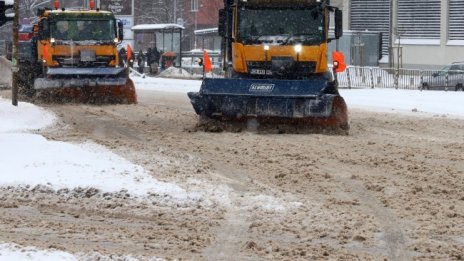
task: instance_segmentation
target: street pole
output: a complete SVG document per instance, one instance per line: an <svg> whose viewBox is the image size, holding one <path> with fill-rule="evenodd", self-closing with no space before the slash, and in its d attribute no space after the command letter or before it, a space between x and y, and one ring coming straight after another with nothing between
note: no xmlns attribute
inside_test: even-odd
<svg viewBox="0 0 464 261"><path fill-rule="evenodd" d="M197 30L197 15L198 11L199 10L195 11L194 20L194 49L197 49L197 42L196 35L195 31Z"/></svg>
<svg viewBox="0 0 464 261"><path fill-rule="evenodd" d="M172 23L176 24L177 22L177 16L176 18L177 14L177 0L174 0L173 3L174 4L173 9L173 14L174 18L173 16L174 20L173 18L174 22Z"/></svg>
<svg viewBox="0 0 464 261"><path fill-rule="evenodd" d="M392 68L393 66L394 60L393 53L393 0L390 0L390 4L389 23L389 43L388 47L389 61L389 68Z"/></svg>
<svg viewBox="0 0 464 261"><path fill-rule="evenodd" d="M19 76L18 74L19 58L18 45L18 41L19 19L19 0L14 0L14 7L13 5L14 10L13 31L13 48L12 52L13 52L12 58L13 64L12 71L13 69L12 90L12 105L17 106L18 106L18 88L19 90L18 81Z"/></svg>

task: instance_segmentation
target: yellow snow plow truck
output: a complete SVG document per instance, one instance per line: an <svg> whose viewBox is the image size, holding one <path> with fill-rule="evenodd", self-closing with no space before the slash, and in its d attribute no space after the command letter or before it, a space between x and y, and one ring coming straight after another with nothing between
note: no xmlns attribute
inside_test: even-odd
<svg viewBox="0 0 464 261"><path fill-rule="evenodd" d="M38 10L38 22L30 26L22 26L19 31L19 51L20 55L19 72L20 91L29 96L56 102L113 103L137 103L136 91L133 83L128 76L128 68L120 66L117 46L123 39L123 28L122 23L118 22L112 12L91 8L87 10L68 10L64 8L59 8L59 2L55 0L55 10L45 8Z"/></svg>
<svg viewBox="0 0 464 261"><path fill-rule="evenodd" d="M219 33L222 37L223 70L225 71L225 78L205 78L199 92L193 92L188 94L195 111L204 119L222 122L233 121L248 121L252 118L254 122L262 123L300 125L311 127L348 131L349 127L346 102L339 94L337 83L328 67L327 55L329 42L342 36L342 11L329 5L329 0L224 0L224 9L219 10ZM334 35L330 37L329 28L331 19L334 23Z"/></svg>

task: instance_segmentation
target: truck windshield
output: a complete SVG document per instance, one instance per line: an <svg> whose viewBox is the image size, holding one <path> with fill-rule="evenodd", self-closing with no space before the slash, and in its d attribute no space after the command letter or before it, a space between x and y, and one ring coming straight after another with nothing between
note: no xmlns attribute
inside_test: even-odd
<svg viewBox="0 0 464 261"><path fill-rule="evenodd" d="M52 37L57 40L68 41L111 41L116 38L116 33L114 20L58 20L52 27Z"/></svg>
<svg viewBox="0 0 464 261"><path fill-rule="evenodd" d="M303 41L320 42L324 39L323 13L316 8L312 9L241 9L239 14L238 37L239 39L256 40L265 36L283 36L303 38Z"/></svg>

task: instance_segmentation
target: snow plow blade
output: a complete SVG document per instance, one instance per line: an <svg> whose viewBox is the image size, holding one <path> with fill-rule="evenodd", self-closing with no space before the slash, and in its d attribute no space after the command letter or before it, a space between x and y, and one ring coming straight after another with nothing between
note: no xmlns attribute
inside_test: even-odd
<svg viewBox="0 0 464 261"><path fill-rule="evenodd" d="M296 124L315 128L348 130L349 126L346 103L337 91L328 92L327 81L323 79L299 80L248 79L223 79L205 78L199 92L190 92L188 95L197 114L204 118L217 119L223 121L246 121L250 119L255 119L260 123L283 124Z"/></svg>
<svg viewBox="0 0 464 261"><path fill-rule="evenodd" d="M47 78L37 78L34 82L34 87L39 97L48 101L59 102L100 103L114 103L137 104L137 97L135 87L131 79L125 76L124 68L50 68L47 73Z"/></svg>

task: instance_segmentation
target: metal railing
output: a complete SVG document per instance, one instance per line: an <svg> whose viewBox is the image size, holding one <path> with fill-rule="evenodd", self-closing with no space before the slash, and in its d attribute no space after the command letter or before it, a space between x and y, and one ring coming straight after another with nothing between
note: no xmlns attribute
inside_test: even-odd
<svg viewBox="0 0 464 261"><path fill-rule="evenodd" d="M11 42L4 40L0 40L0 56L9 56L11 52Z"/></svg>
<svg viewBox="0 0 464 261"><path fill-rule="evenodd" d="M203 53L199 53L183 52L182 55L182 68L193 74L202 74L202 67L198 65L199 64L197 62L198 58L203 58ZM222 57L220 53L214 52L212 52L208 54L212 61L213 69L214 72L219 74L222 70Z"/></svg>
<svg viewBox="0 0 464 261"><path fill-rule="evenodd" d="M464 84L464 71L449 71L427 70L399 69L372 67L366 67L348 66L346 71L338 74L339 87L344 88L385 88L408 89L430 89L453 90L461 90Z"/></svg>

